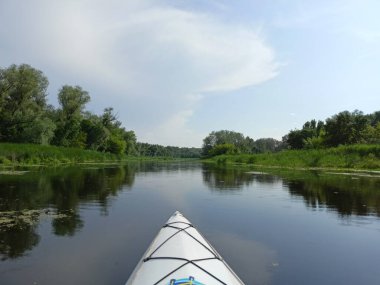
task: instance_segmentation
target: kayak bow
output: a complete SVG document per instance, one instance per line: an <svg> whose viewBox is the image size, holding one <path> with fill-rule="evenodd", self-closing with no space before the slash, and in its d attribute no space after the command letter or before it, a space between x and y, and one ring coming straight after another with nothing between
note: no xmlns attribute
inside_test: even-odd
<svg viewBox="0 0 380 285"><path fill-rule="evenodd" d="M136 267L126 284L127 285L145 285L152 284L156 285L160 284L165 285L218 285L222 284L235 285L245 285L211 245L180 212L176 211L169 219L160 231Z"/></svg>

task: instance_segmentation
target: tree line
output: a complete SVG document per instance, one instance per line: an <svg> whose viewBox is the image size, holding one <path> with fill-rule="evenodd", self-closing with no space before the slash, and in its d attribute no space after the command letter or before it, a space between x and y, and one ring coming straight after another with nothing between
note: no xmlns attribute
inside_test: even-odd
<svg viewBox="0 0 380 285"><path fill-rule="evenodd" d="M12 65L7 68L0 68L0 142L26 143L72 147L119 154L153 156L194 157L200 157L200 149L169 147L144 143L138 143L134 131L125 129L117 118L114 109L110 107L105 108L102 114L98 115L85 110L86 105L91 99L89 93L78 86L63 85L57 95L59 104L57 108L47 103L47 90L49 82L47 77L40 71L27 64Z"/></svg>
<svg viewBox="0 0 380 285"><path fill-rule="evenodd" d="M311 120L306 122L300 130L296 129L291 131L283 137L281 141L271 138L264 138L256 140L237 132L225 130L211 132L203 141L202 151L202 155L208 157L224 154L235 154L244 153L251 154L255 153L274 152L286 149L313 149L335 147L341 145L364 144L380 144L380 111L369 114L365 114L361 111L356 110L352 112L343 111L328 118L324 121Z"/></svg>
<svg viewBox="0 0 380 285"><path fill-rule="evenodd" d="M214 131L209 134L203 141L202 151L202 155L206 157L214 156L224 154L234 154L245 153L250 154L268 152L273 152L282 150L284 146L283 142L272 138L262 138L255 141L251 138L249 136L245 136L241 133L233 131L225 130L219 131Z"/></svg>
<svg viewBox="0 0 380 285"><path fill-rule="evenodd" d="M352 112L343 111L328 118L324 121L311 120L306 122L300 130L296 129L291 131L282 138L282 141L291 149L309 149L335 147L341 145L364 144L380 144L380 110L370 114L364 114L362 111L356 110Z"/></svg>

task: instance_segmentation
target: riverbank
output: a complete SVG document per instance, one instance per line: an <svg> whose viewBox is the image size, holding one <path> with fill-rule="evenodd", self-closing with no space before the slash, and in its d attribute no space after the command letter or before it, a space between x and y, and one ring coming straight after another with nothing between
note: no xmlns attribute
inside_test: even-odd
<svg viewBox="0 0 380 285"><path fill-rule="evenodd" d="M0 166L38 166L51 165L74 164L106 163L119 163L127 161L159 161L178 160L170 157L153 157L137 156L117 155L110 153L79 149L80 148L69 148L45 145L25 144L4 143L0 143Z"/></svg>
<svg viewBox="0 0 380 285"><path fill-rule="evenodd" d="M300 150L288 150L275 153L251 154L223 155L216 156L205 160L205 161L219 164L235 164L256 166L263 167L300 168L308 168L316 169L320 168L337 169L380 170L380 145L352 145L350 146L342 146L334 148L322 149Z"/></svg>
<svg viewBox="0 0 380 285"><path fill-rule="evenodd" d="M92 162L98 162L102 163L119 161L125 159L125 156L121 156L109 153L104 153L95 151L85 150L77 148L69 148L45 145L26 144L0 143L0 165L43 165L66 164L70 164Z"/></svg>

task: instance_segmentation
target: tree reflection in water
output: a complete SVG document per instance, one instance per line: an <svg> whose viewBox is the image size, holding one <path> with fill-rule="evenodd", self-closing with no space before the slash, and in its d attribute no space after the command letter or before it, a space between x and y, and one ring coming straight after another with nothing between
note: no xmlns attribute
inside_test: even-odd
<svg viewBox="0 0 380 285"><path fill-rule="evenodd" d="M245 170L240 168L231 168L208 165L204 165L202 170L204 183L210 190L225 191L231 191L242 190L244 186L248 186L254 183L261 184L273 184L282 183L284 190L289 191L290 195L303 198L307 207L314 209L319 208L326 208L335 211L342 217L353 215L375 215L380 216L380 176L359 176L354 173L351 175L344 175L337 173L331 173L311 171L297 171L271 170L271 174Z"/></svg>
<svg viewBox="0 0 380 285"><path fill-rule="evenodd" d="M28 223L20 221L17 221L16 224L11 227L0 226L0 256L1 260L5 260L11 258L17 258L23 256L25 252L31 249L39 243L40 237L36 232L36 225L32 225Z"/></svg>
<svg viewBox="0 0 380 285"><path fill-rule="evenodd" d="M96 203L101 206L102 214L106 215L110 196L116 196L119 191L124 188L131 188L134 182L136 167L129 165L122 166L81 168L68 168L42 169L21 175L1 175L0 181L0 255L2 259L15 258L20 257L37 245L40 239L36 231L42 215L50 218L54 234L61 236L73 236L84 224L79 213L79 204L85 202Z"/></svg>
<svg viewBox="0 0 380 285"><path fill-rule="evenodd" d="M272 174L263 174L236 168L224 168L194 163L185 164L175 163L132 163L124 166L78 167L43 169L29 172L22 175L0 175L0 259L9 259L21 257L39 243L40 238L36 228L43 218L51 221L52 231L57 236L74 236L84 225L79 209L81 204L96 204L96 208L100 209L102 215L107 215L113 197L118 195L122 189L126 190L131 189L134 183L136 173L142 176L154 172L173 173L185 171L189 173L202 171L203 184L210 190L228 194L244 190L267 189L272 184L276 189L288 191L291 196L301 198L309 209L326 209L337 212L343 218L352 215L373 215L380 216L380 177L368 177L346 176L319 172L270 170Z"/></svg>
<svg viewBox="0 0 380 285"><path fill-rule="evenodd" d="M307 172L302 174L285 175L285 183L291 195L301 197L304 199L306 205L311 208L327 208L336 212L342 217L353 215L359 215L363 216L374 215L380 216L380 177L358 177L354 174L351 176L313 172L315 173Z"/></svg>

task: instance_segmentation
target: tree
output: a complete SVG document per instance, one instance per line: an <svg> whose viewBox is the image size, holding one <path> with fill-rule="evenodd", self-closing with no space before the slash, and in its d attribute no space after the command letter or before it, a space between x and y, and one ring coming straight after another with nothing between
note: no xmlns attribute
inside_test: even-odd
<svg viewBox="0 0 380 285"><path fill-rule="evenodd" d="M238 151L236 147L232 144L224 143L226 144L219 144L214 147L213 148L209 153L210 156L213 156L225 154L234 154L238 153Z"/></svg>
<svg viewBox="0 0 380 285"><path fill-rule="evenodd" d="M79 86L72 87L72 86L65 85L60 90L58 96L58 100L61 108L58 110L57 123L57 128L54 139L54 144L62 146L78 147L83 148L86 146L86 133L81 130L81 122L83 119L83 111L86 104L90 101L90 97L87 91L85 91Z"/></svg>
<svg viewBox="0 0 380 285"><path fill-rule="evenodd" d="M103 126L102 118L96 115L90 113L86 113L83 120L81 122L81 129L86 135L86 148L94 150L101 151L106 149L106 144L109 137L110 133L104 125Z"/></svg>
<svg viewBox="0 0 380 285"><path fill-rule="evenodd" d="M64 115L66 120L69 120L75 117L82 117L82 113L84 109L86 104L90 101L90 97L87 91L83 90L80 86L74 86L64 85L60 90L58 96L58 100L62 110L63 115Z"/></svg>
<svg viewBox="0 0 380 285"><path fill-rule="evenodd" d="M380 144L380 123L379 121L375 127L374 127L370 125L367 126L363 133L364 139L363 143L374 144Z"/></svg>
<svg viewBox="0 0 380 285"><path fill-rule="evenodd" d="M125 153L128 155L135 155L137 154L136 147L137 139L135 134L134 131L124 131L123 136L123 138L126 143Z"/></svg>
<svg viewBox="0 0 380 285"><path fill-rule="evenodd" d="M225 130L219 131L214 131L209 134L203 141L202 154L206 156L212 154L212 149L218 145L229 144L234 146L238 152L248 153L252 151L253 145L253 141L250 137L246 137L241 133Z"/></svg>
<svg viewBox="0 0 380 285"><path fill-rule="evenodd" d="M369 115L368 114L368 118L370 122L371 126L376 127L379 122L380 124L380 111L377 111L373 113Z"/></svg>
<svg viewBox="0 0 380 285"><path fill-rule="evenodd" d="M20 65L12 65L5 69L0 69L0 140L10 142L25 142L45 144L49 143L53 133L55 126L47 116L45 112L47 107L46 102L48 80L41 71L37 70L26 64Z"/></svg>
<svg viewBox="0 0 380 285"><path fill-rule="evenodd" d="M254 144L256 148L257 152L261 153L268 152L274 152L280 150L282 146L282 142L272 138L262 138L255 141Z"/></svg>
<svg viewBox="0 0 380 285"><path fill-rule="evenodd" d="M304 148L307 143L309 147L312 145L320 147L323 145L317 142L323 141L324 127L324 122L320 121L313 120L307 122L303 126L301 130L291 130L287 135L283 137L283 142L287 144L291 149L300 149ZM313 140L314 144L310 144Z"/></svg>
<svg viewBox="0 0 380 285"><path fill-rule="evenodd" d="M335 146L347 144L353 144L361 142L364 140L364 136L365 130L369 123L367 117L361 111L355 110L354 112L344 111L337 114L326 120L325 131L326 129L326 144L329 146Z"/></svg>

